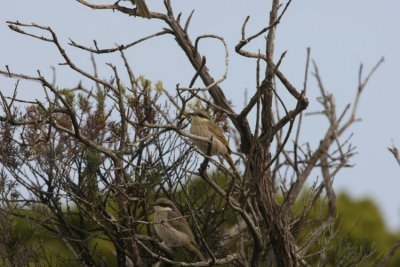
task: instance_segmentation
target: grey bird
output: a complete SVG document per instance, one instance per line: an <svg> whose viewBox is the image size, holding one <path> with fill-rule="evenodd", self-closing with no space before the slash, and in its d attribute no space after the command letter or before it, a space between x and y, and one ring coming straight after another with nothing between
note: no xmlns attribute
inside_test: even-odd
<svg viewBox="0 0 400 267"><path fill-rule="evenodd" d="M131 0L132 3L136 6L137 14L138 15L147 18L151 18L149 10L144 0Z"/></svg>
<svg viewBox="0 0 400 267"><path fill-rule="evenodd" d="M212 139L210 155L219 155L223 157L228 163L237 176L237 173L236 167L231 157L231 151L228 145L228 142L225 138L223 130L213 121L209 119L208 115L203 111L197 109L188 115L191 115L191 124L190 133L197 136L206 138L210 140ZM205 154L207 154L209 149L209 142L198 140L192 139L193 143Z"/></svg>
<svg viewBox="0 0 400 267"><path fill-rule="evenodd" d="M182 247L189 251L194 252L201 261L206 260L202 254L199 249L192 232L186 219L182 215L173 202L165 198L159 198L153 205L155 211L154 218L155 223L154 226L156 232L160 238L164 241L165 245L171 248L176 247Z"/></svg>

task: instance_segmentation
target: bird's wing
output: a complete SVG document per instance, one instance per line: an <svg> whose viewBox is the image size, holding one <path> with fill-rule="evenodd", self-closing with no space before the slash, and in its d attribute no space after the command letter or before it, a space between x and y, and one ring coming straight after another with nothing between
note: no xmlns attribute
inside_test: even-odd
<svg viewBox="0 0 400 267"><path fill-rule="evenodd" d="M230 150L229 147L228 142L225 137L224 134L223 130L215 123L211 121L208 124L208 128L209 132L218 138L218 140L222 142L228 149L228 150L230 154Z"/></svg>
<svg viewBox="0 0 400 267"><path fill-rule="evenodd" d="M192 242L196 243L195 240L194 236L188 223L185 217L184 219L182 215L180 212L170 211L169 213L168 211L168 216L169 224L177 230L186 234L187 235L188 235ZM180 219L175 219L178 218Z"/></svg>
<svg viewBox="0 0 400 267"><path fill-rule="evenodd" d="M151 18L149 10L144 0L133 0L133 1L136 6L138 11L139 11L140 15L146 18Z"/></svg>

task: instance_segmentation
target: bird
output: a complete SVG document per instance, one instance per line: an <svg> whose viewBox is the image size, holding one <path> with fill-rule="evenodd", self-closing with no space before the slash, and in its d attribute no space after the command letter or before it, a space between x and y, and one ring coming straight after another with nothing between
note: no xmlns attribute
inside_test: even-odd
<svg viewBox="0 0 400 267"><path fill-rule="evenodd" d="M154 227L157 234L163 241L165 245L171 248L176 247L182 247L191 252L195 253L201 261L206 260L200 251L196 242L193 234L185 217L183 217L179 210L171 200L162 197L155 201L153 205L154 211L154 220L155 222Z"/></svg>
<svg viewBox="0 0 400 267"><path fill-rule="evenodd" d="M151 18L151 16L148 8L144 0L131 0L132 3L136 6L137 14L140 16L147 18Z"/></svg>
<svg viewBox="0 0 400 267"><path fill-rule="evenodd" d="M210 155L219 155L223 157L228 163L237 176L237 172L235 164L231 157L231 151L229 147L228 142L225 137L223 131L214 121L210 120L208 116L203 110L196 109L192 112L188 114L191 116L191 124L190 133L193 135L206 138L211 140L211 146ZM209 142L193 139L192 138L193 143L205 154L207 155L209 151Z"/></svg>

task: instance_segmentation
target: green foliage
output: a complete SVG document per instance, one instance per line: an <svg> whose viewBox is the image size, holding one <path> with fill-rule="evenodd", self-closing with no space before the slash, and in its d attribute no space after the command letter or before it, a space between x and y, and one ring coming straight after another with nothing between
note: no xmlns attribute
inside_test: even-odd
<svg viewBox="0 0 400 267"><path fill-rule="evenodd" d="M29 210L25 209L15 210L15 216L13 216L11 224L11 241L6 249L13 249L15 259L11 262L2 262L0 259L0 265L5 264L9 264L21 266L29 263L29 266L43 266L37 264L45 264L45 266L68 266L68 264L64 264L58 259L72 259L75 257L66 246L62 239L53 235L51 231L50 231L33 222L43 219L48 213L45 207L38 205ZM26 258L25 262L21 261Z"/></svg>
<svg viewBox="0 0 400 267"><path fill-rule="evenodd" d="M74 92L72 90L68 89L60 89L59 92L64 98L65 100L68 104L68 105L72 107L73 105L74 100L75 96Z"/></svg>
<svg viewBox="0 0 400 267"><path fill-rule="evenodd" d="M338 238L342 237L347 239L351 243L361 246L368 250L374 251L372 258L380 258L385 255L400 236L399 234L392 233L387 230L381 214L375 203L370 199L366 198L355 200L345 193L341 193L338 197L337 201L338 209L338 216L337 220L338 224L338 231L337 236ZM388 266L400 266L400 255L398 252L389 262Z"/></svg>
<svg viewBox="0 0 400 267"><path fill-rule="evenodd" d="M45 266L71 266L76 261L76 257L65 241L58 236L53 234L48 228L43 228L33 222L41 220L49 214L45 207L35 206L31 210L23 209L17 211L18 216L14 216L12 220L12 237L11 241L8 245L16 251L25 251L30 254L28 261L30 265L35 266L39 263ZM95 234L98 227L94 222L82 221L77 207L65 213L65 217L70 225L82 229L82 233L86 232L91 234L87 236L88 247L94 259L99 266L116 266L115 248L112 242L108 241L107 237L100 234ZM62 226L59 226L62 233L68 231L62 228ZM0 265L5 264L0 257Z"/></svg>
<svg viewBox="0 0 400 267"><path fill-rule="evenodd" d="M151 81L147 79L142 75L140 77L139 75L138 81L140 82L140 86L145 90L151 90Z"/></svg>
<svg viewBox="0 0 400 267"><path fill-rule="evenodd" d="M328 260L325 266L341 266L338 260L345 250L350 247L365 252L371 252L370 264L384 257L399 237L399 233L392 233L387 230L379 209L372 200L366 198L362 199L352 199L347 193L340 193L337 198L337 216L333 231L334 235L333 241L326 247ZM195 214L197 222L205 239L213 251L224 253L218 245L221 233L236 223L235 213L230 209L225 200L208 187L206 182L199 178L192 178L184 186L185 190L179 189L176 196L177 203L183 214L190 215L186 203L187 195L196 200L192 205L199 212ZM36 248L40 247L32 257L31 262L51 263L55 266L69 266L69 259L73 259L73 254L64 241L46 229L32 223L35 219L42 218L48 213L44 207L37 206L29 210L18 210L19 215L12 218L12 242L10 246L17 247ZM91 233L88 237L88 246L96 262L108 266L116 266L115 248L105 235L96 234L96 226L95 222L81 221L78 208L69 211L67 218L70 224ZM327 211L326 202L321 198L315 200L313 208L309 210L306 226L295 233L299 240L310 235L310 230L317 226ZM308 194L304 193L296 203L294 213L298 216L306 210L310 199ZM224 188L227 183L225 175L213 173L213 180ZM175 260L184 260L188 255L183 249L177 249ZM396 254L391 260L387 266L400 266L400 255ZM146 225L138 225L137 233L149 235ZM143 218L143 206L137 204L133 212ZM225 244L225 249L235 249L236 242L232 238L232 243ZM317 240L315 245L311 250L311 254L319 249L317 245L322 240ZM153 202L154 194L148 194L147 204ZM189 217L188 219L196 236L193 218ZM108 203L111 213L115 212L113 203ZM57 261L61 256L66 260L65 264Z"/></svg>
<svg viewBox="0 0 400 267"><path fill-rule="evenodd" d="M105 102L107 95L106 91L99 88L98 88L96 92L96 105L97 113L100 114L104 114L105 108Z"/></svg>
<svg viewBox="0 0 400 267"><path fill-rule="evenodd" d="M327 259L326 266L354 266L356 263L359 266L368 266L379 261L382 257L386 255L392 246L400 236L387 230L381 214L377 206L372 200L367 198L359 199L352 199L347 193L343 192L337 196L337 215L333 226L328 229L325 234L319 237L312 245L308 254L312 255L322 250L326 250ZM326 200L319 198L314 200L314 204L307 214L306 212L308 204L311 199L310 194L304 193L295 204L294 212L297 216L308 214L301 227L294 232L299 240L307 240L315 230L323 223L328 210ZM389 262L388 266L400 266L400 254L393 257ZM318 266L321 264L318 255L315 259L311 257L313 265ZM358 258L362 255L370 255L365 258ZM342 262L342 257L347 259Z"/></svg>
<svg viewBox="0 0 400 267"><path fill-rule="evenodd" d="M164 88L163 85L162 81L157 81L155 85L155 87L157 91L157 92L161 94Z"/></svg>
<svg viewBox="0 0 400 267"><path fill-rule="evenodd" d="M230 228L238 222L237 219L236 214L228 204L226 200L213 190L210 187L208 183L199 177L195 177L190 179L187 184L187 193L189 197L185 196L184 195L182 190L179 195L183 198L179 203L185 203L185 199L192 199L197 201L193 205L194 207L199 213L196 217L201 228L202 235L204 236L212 251L218 255L219 253L223 254L232 251L237 251L236 245L238 244L238 236L230 237L222 248L220 240L226 230ZM220 172L215 172L210 175L212 178L221 188L225 188L231 184L225 175ZM191 214L188 212L183 212L186 214Z"/></svg>
<svg viewBox="0 0 400 267"><path fill-rule="evenodd" d="M92 107L89 100L88 100L87 96L81 93L79 93L78 96L78 105L79 109L86 113L89 113Z"/></svg>

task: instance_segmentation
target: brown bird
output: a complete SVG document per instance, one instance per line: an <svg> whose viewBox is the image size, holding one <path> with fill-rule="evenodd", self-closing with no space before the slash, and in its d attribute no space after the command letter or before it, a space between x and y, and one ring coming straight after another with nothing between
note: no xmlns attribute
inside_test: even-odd
<svg viewBox="0 0 400 267"><path fill-rule="evenodd" d="M132 3L136 6L137 14L138 15L147 18L151 18L149 10L144 0L131 0Z"/></svg>
<svg viewBox="0 0 400 267"><path fill-rule="evenodd" d="M228 142L225 137L223 131L214 121L210 120L208 116L204 111L198 110L194 110L194 112L189 114L191 117L191 126L190 133L197 136L206 138L210 140L212 139L211 144L211 148L210 155L219 155L226 159L231 168L234 170L235 174L237 174L236 167L231 157L231 151L229 147ZM208 152L209 146L209 142L198 140L192 139L193 143L205 154L209 153Z"/></svg>
<svg viewBox="0 0 400 267"><path fill-rule="evenodd" d="M176 247L182 247L189 251L194 252L201 261L206 260L202 254L199 249L192 232L186 219L182 215L173 202L165 198L159 198L153 205L155 211L154 218L155 222L154 227L156 232L160 238L164 241L165 245L171 248Z"/></svg>

